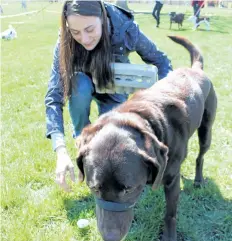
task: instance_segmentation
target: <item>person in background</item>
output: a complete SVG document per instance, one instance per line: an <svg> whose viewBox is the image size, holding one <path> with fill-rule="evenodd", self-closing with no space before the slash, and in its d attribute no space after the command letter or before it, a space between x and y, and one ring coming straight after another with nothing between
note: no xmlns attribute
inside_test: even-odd
<svg viewBox="0 0 232 241"><path fill-rule="evenodd" d="M27 10L27 5L26 0L21 0L21 6L23 10Z"/></svg>
<svg viewBox="0 0 232 241"><path fill-rule="evenodd" d="M155 18L157 23L156 27L159 27L160 23L160 13L163 6L163 4L164 0L156 0L156 3L153 10L152 14L154 18Z"/></svg>
<svg viewBox="0 0 232 241"><path fill-rule="evenodd" d="M0 15L2 15L4 13L3 10L2 6L0 4Z"/></svg>
<svg viewBox="0 0 232 241"><path fill-rule="evenodd" d="M129 53L136 51L145 63L157 66L159 79L164 78L172 69L170 61L164 53L158 49L154 43L144 35L135 21L132 14L114 5L100 1L83 1L75 0L73 1L65 1L62 10L60 35L55 46L53 61L47 93L45 97L46 117L47 130L46 137L52 139L52 146L57 155L56 168L56 181L64 190L69 191L70 189L66 182L66 176L69 171L72 180L75 181L74 166L70 158L66 148L64 136L63 109L66 102L68 102L69 111L73 126L73 137L77 139L83 128L90 123L89 118L91 101L95 100L97 104L100 115L108 111L126 101L128 96L124 94L97 93L99 89L110 88L114 85L114 78L111 63L116 62L129 63Z"/></svg>
<svg viewBox="0 0 232 241"><path fill-rule="evenodd" d="M200 12L203 7L204 9L204 1L194 0L192 0L191 4L193 8L194 16L198 17L197 18L198 20L200 16Z"/></svg>

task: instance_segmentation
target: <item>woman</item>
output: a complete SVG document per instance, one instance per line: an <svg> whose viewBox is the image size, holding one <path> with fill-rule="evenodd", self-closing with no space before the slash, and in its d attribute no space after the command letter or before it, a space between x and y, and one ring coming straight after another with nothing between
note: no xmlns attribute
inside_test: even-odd
<svg viewBox="0 0 232 241"><path fill-rule="evenodd" d="M53 65L47 93L45 98L47 130L47 137L52 139L53 147L57 154L56 179L57 183L65 190L70 190L65 180L66 172L69 171L72 180L75 181L74 171L74 167L66 150L64 138L63 117L62 113L65 101L68 100L70 114L74 129L74 138L78 137L84 127L89 123L90 106L92 99L96 100L100 114L104 113L127 100L127 95L119 94L96 93L97 89L109 88L114 85L113 78L113 74L110 65L111 62L129 62L128 56L130 52L136 51L146 63L157 65L159 79L165 77L172 68L170 62L165 54L157 49L155 45L140 31L138 26L133 20L132 14L113 5L99 1L65 1L62 12L62 22L60 36L55 47Z"/></svg>

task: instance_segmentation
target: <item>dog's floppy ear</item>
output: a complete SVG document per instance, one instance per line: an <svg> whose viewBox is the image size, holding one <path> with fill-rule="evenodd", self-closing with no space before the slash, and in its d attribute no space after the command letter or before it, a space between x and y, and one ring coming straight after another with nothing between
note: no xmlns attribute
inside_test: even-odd
<svg viewBox="0 0 232 241"><path fill-rule="evenodd" d="M167 165L168 157L168 147L162 143L153 135L149 133L147 133L150 138L146 140L145 145L145 151L141 150L139 150L139 154L143 157L146 163L152 166L152 189L154 190L158 188L162 182L163 175Z"/></svg>
<svg viewBox="0 0 232 241"><path fill-rule="evenodd" d="M83 163L83 157L86 155L87 149L83 150L80 150L76 159L77 166L79 170L78 179L81 182L83 182L85 177Z"/></svg>
<svg viewBox="0 0 232 241"><path fill-rule="evenodd" d="M79 182L83 182L85 177L83 166L83 162L82 160L83 156L81 155L80 155L76 158L76 162L79 170L78 177Z"/></svg>
<svg viewBox="0 0 232 241"><path fill-rule="evenodd" d="M107 115L104 115L106 116L101 118L103 121L99 121L99 123L93 124L88 126L84 128L81 134L76 140L76 146L79 151L77 156L76 161L79 171L78 178L80 182L83 182L85 177L83 161L84 156L87 155L88 149L89 151L88 145L89 143L96 134L103 126L104 123L103 122L106 118L107 121ZM98 119L100 120L100 118Z"/></svg>

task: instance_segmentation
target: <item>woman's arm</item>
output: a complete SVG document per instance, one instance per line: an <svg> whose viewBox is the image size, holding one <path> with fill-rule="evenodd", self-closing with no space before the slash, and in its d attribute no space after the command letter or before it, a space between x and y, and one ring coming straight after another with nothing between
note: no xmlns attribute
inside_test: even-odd
<svg viewBox="0 0 232 241"><path fill-rule="evenodd" d="M55 134L59 133L60 138L63 134L64 136L63 114L63 107L64 103L63 96L63 89L60 81L59 60L59 40L58 40L55 47L52 68L47 93L45 97L46 115L46 120L47 130L46 134L47 138L51 138L51 136L57 136L53 134ZM55 142L53 137L53 149L56 149L56 139ZM59 146L62 142L59 137Z"/></svg>
<svg viewBox="0 0 232 241"><path fill-rule="evenodd" d="M70 191L71 190L66 181L66 173L69 172L72 181L75 182L74 166L68 154L65 146L64 137L63 112L64 99L63 96L63 89L60 81L59 60L59 40L58 40L54 51L54 55L51 74L48 86L48 90L45 98L46 112L46 118L47 130L46 137L52 139L52 143L53 149L57 154L56 169L56 181L58 185L66 191Z"/></svg>
<svg viewBox="0 0 232 241"><path fill-rule="evenodd" d="M135 46L135 50L140 56L145 63L155 65L158 69L158 78L161 79L167 76L167 75L172 69L171 61L168 58L166 54L165 54L157 48L155 44L148 38L139 30L138 34L138 38L137 42Z"/></svg>
<svg viewBox="0 0 232 241"><path fill-rule="evenodd" d="M157 48L155 44L147 37L144 34L139 28L136 22L132 22L129 27L126 31L125 38L125 44L127 48L131 51L136 51L140 56L145 63L155 65L158 69L158 75L159 79L166 77L169 72L172 71L172 67L171 62L168 58L166 54L165 54Z"/></svg>

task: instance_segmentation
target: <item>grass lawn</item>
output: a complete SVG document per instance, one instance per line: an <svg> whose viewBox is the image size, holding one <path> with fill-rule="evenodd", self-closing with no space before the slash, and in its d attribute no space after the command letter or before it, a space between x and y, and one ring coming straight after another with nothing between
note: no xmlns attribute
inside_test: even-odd
<svg viewBox="0 0 232 241"><path fill-rule="evenodd" d="M7 41L1 40L1 192L1 240L8 241L96 241L101 239L96 227L95 206L93 198L84 183L73 185L73 193L63 193L54 182L54 175L56 155L52 150L50 141L45 138L45 114L44 97L46 93L54 45L56 41L60 22L58 13L61 8L61 4L35 3L28 2L28 11L38 10L46 6L44 10L34 15L21 16L1 19L2 32L11 23L17 30L18 36L17 40ZM180 46L174 43L165 36L172 34L186 36L202 50L205 62L205 71L214 83L218 98L218 106L217 115L213 131L213 139L211 148L205 157L204 174L207 179L207 184L205 188L197 190L192 187L195 167L195 159L198 149L198 145L196 135L192 139L189 146L189 154L182 168L181 192L178 213L178 241L232 241L232 114L232 70L231 65L232 57L232 10L205 8L202 12L211 16L211 31L205 31L203 27L193 33L191 23L185 21L183 29L179 31L175 23L170 31L169 24L168 12L172 10L185 12L189 16L192 12L191 7L163 6L161 18L161 24L159 29L155 29L155 22L151 15L145 14L139 14L135 17L142 30L171 58L174 68L190 65L190 58L188 53ZM125 241L157 241L159 231L162 226L165 205L163 192L162 188L154 192L147 186L135 209L135 220ZM64 112L67 146L72 157L75 161L76 152L72 135L70 119L66 107ZM20 3L3 5L4 15L21 13ZM81 218L86 218L90 220L90 226L84 230L77 229L76 221ZM151 10L153 5L148 5L131 4L130 7L135 10ZM97 118L96 104L92 104L91 121ZM132 63L142 63L138 55L132 53L131 58Z"/></svg>

